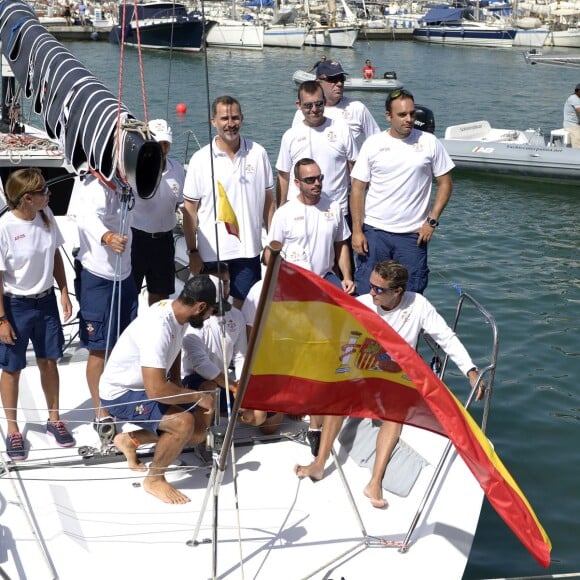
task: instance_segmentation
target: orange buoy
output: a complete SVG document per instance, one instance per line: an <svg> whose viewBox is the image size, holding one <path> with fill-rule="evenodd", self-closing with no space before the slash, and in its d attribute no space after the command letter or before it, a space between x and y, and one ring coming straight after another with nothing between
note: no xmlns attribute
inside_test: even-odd
<svg viewBox="0 0 580 580"><path fill-rule="evenodd" d="M178 103L176 106L176 112L179 114L186 114L187 110L187 106L183 103Z"/></svg>

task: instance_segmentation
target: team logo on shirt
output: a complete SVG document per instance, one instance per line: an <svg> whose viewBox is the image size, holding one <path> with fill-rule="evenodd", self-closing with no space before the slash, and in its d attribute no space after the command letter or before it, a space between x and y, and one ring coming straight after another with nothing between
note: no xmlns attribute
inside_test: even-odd
<svg viewBox="0 0 580 580"><path fill-rule="evenodd" d="M361 332L355 331L351 331L349 341L345 344L341 345L341 353L339 357L341 364L336 370L336 373L349 373L353 368L361 370L374 371L385 371L394 373L402 371L400 367L380 345L372 337L364 336Z"/></svg>
<svg viewBox="0 0 580 580"><path fill-rule="evenodd" d="M245 172L248 173L253 174L256 172L256 168L250 163L246 163L245 168Z"/></svg>
<svg viewBox="0 0 580 580"><path fill-rule="evenodd" d="M335 142L337 140L337 136L335 132L331 130L332 131L328 131L327 136L327 140L331 142Z"/></svg>

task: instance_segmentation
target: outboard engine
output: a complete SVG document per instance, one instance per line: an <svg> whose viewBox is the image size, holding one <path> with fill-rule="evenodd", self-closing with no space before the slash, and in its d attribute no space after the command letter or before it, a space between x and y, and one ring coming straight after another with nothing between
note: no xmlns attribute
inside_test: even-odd
<svg viewBox="0 0 580 580"><path fill-rule="evenodd" d="M397 73L394 71L388 71L384 73L383 78L387 80L396 80L397 78Z"/></svg>
<svg viewBox="0 0 580 580"><path fill-rule="evenodd" d="M416 113L415 114L414 126L418 129L426 132L433 133L435 132L435 121L433 112L428 108L422 105L416 104L415 109Z"/></svg>

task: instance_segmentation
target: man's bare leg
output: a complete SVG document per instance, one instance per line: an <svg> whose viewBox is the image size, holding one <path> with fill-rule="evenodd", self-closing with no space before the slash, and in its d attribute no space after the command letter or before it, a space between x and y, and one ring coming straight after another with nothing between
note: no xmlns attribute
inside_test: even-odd
<svg viewBox="0 0 580 580"><path fill-rule="evenodd" d="M127 433L118 433L113 440L114 445L125 455L129 468L134 471L145 472L147 467L138 459L137 450L140 445L157 442L159 438L156 434L145 430L140 430Z"/></svg>
<svg viewBox="0 0 580 580"><path fill-rule="evenodd" d="M167 482L165 475L168 466L179 456L185 445L193 436L195 425L195 420L192 414L180 408L172 407L163 418L159 425L159 429L162 433L158 440L153 459L143 485L145 490L165 503L176 504L183 504L189 502L189 498Z"/></svg>
<svg viewBox="0 0 580 580"><path fill-rule="evenodd" d="M307 466L295 465L295 474L300 478L310 477L313 480L321 480L324 476L324 471L327 459L329 458L334 442L342 426L344 418L340 416L324 416L323 421L322 433L318 455L312 463Z"/></svg>
<svg viewBox="0 0 580 580"><path fill-rule="evenodd" d="M381 426L377 435L376 450L375 460L370 481L364 489L364 494L369 498L372 506L381 509L388 507L388 503L383 497L382 481L390 458L399 438L401 431L401 424L389 421L384 421Z"/></svg>
<svg viewBox="0 0 580 580"><path fill-rule="evenodd" d="M99 392L99 382L104 369L106 351L102 350L102 351L93 350L89 352L86 369L86 378L95 412L96 419L99 420L110 416L107 410L101 407Z"/></svg>

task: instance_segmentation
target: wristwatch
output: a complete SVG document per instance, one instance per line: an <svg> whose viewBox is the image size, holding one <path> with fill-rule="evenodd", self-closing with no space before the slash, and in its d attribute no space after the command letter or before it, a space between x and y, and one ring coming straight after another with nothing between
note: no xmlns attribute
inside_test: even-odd
<svg viewBox="0 0 580 580"><path fill-rule="evenodd" d="M186 250L187 255L189 255L193 254L198 253L198 249L196 248L191 248Z"/></svg>
<svg viewBox="0 0 580 580"><path fill-rule="evenodd" d="M426 219L427 224L433 228L435 228L439 225L439 221L429 216Z"/></svg>

